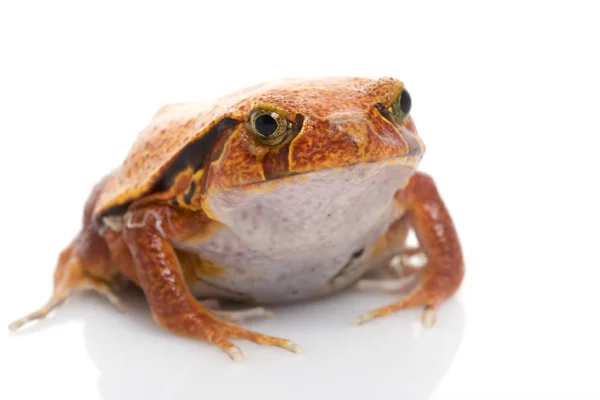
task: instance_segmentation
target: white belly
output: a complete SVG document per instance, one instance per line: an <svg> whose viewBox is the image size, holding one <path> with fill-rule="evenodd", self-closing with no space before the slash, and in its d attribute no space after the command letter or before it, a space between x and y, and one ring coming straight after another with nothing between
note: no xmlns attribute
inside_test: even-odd
<svg viewBox="0 0 600 400"><path fill-rule="evenodd" d="M174 243L181 249L198 253L200 257L220 266L225 271L221 277L204 276L190 288L197 297L222 297L262 304L298 301L325 295L345 288L369 270L379 267L394 255L394 249L374 252L373 244L404 211L392 201L395 192L404 185L412 169L399 165L359 164L340 171L321 171L282 181L279 186L267 192L263 190L226 192L209 199L211 206L224 226L207 241L192 246Z"/></svg>

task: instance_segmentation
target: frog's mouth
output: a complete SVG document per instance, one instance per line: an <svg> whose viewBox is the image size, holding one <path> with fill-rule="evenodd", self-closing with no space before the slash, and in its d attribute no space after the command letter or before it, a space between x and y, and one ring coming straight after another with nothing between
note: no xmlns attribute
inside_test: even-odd
<svg viewBox="0 0 600 400"><path fill-rule="evenodd" d="M421 161L422 154L413 154L411 155L405 155L381 161L365 162L359 162L339 167L325 168L307 172L290 170L273 175L265 176L264 180L249 182L239 187L247 191L257 190L262 192L273 190L282 185L292 184L306 180L310 180L313 174L328 174L342 176L346 170L355 171L366 171L375 169L379 167L396 165L403 166L409 169L415 169Z"/></svg>

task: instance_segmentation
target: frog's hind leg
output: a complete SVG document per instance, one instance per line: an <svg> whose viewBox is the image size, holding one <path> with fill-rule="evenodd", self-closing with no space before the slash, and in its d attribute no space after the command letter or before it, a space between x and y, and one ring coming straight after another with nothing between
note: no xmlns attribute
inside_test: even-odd
<svg viewBox="0 0 600 400"><path fill-rule="evenodd" d="M78 253L80 241L76 239L74 243L62 252L59 258L57 267L54 276L54 288L53 293L49 300L40 308L20 318L9 325L9 330L13 331L19 328L28 322L44 318L52 311L63 303L69 298L76 293L84 291L94 291L106 297L119 311L123 311L123 307L121 301L112 291L108 282L100 278L94 276L87 272L85 265Z"/></svg>
<svg viewBox="0 0 600 400"><path fill-rule="evenodd" d="M43 318L77 292L86 291L95 291L104 296L121 311L124 311L119 299L112 291L109 285L115 275L116 269L111 261L110 253L106 243L97 233L91 222L91 211L103 185L104 179L93 189L85 208L82 229L69 246L60 254L54 276L54 288L52 296L43 306L15 321L9 325L9 330L14 331L29 322Z"/></svg>
<svg viewBox="0 0 600 400"><path fill-rule="evenodd" d="M451 218L431 178L424 174L416 173L411 179L405 189L396 194L396 198L407 210L404 217L415 232L420 245L418 249L413 251L414 255L423 252L427 260L421 268L411 269L408 277L399 279L374 281L362 281L357 284L357 288L368 289L378 288L385 291L399 291L407 288L407 282L403 279L414 279L408 293L399 301L361 315L354 320L357 325L376 318L392 314L398 310L420 306L424 306L423 321L424 326L433 326L436 318L435 311L437 307L456 292L461 284L464 276L464 266L462 252L458 237Z"/></svg>

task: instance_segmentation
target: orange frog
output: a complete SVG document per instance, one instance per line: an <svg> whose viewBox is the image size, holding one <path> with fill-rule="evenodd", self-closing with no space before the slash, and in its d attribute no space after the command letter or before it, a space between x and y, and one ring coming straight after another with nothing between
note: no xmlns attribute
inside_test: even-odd
<svg viewBox="0 0 600 400"><path fill-rule="evenodd" d="M423 323L433 325L436 307L456 292L464 277L463 255L453 223L431 177L416 171L425 149L410 115L411 99L403 83L393 78L371 79L341 77L318 79L290 79L258 85L223 97L210 104L182 103L163 106L139 136L121 166L102 179L92 191L84 210L82 230L58 258L52 297L42 308L10 324L11 331L48 313L79 290L99 291L121 310L121 303L112 290L113 284L124 277L143 289L155 321L170 332L214 343L237 362L244 358L231 339L246 339L262 345L274 345L297 353L301 348L291 341L247 330L236 324L243 318L269 315L264 305L304 300L324 296L351 287L405 292L399 301L358 317L354 322L361 323L408 307L424 306ZM206 300L230 300L250 305L247 310L225 312L207 304ZM427 260L420 269L405 265L397 257L419 253ZM406 245L407 234L412 227L420 245L413 249Z"/></svg>

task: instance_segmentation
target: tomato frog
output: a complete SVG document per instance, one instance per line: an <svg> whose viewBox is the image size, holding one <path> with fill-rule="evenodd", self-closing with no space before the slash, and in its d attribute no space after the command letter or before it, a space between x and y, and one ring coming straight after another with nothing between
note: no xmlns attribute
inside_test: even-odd
<svg viewBox="0 0 600 400"><path fill-rule="evenodd" d="M300 346L289 340L243 329L242 319L270 315L265 306L317 298L349 288L399 293L398 301L357 317L356 324L411 307L423 307L423 324L434 324L436 308L458 290L464 275L462 251L454 225L431 177L416 170L426 149L411 117L411 98L403 83L393 78L372 79L344 77L288 79L261 84L220 97L212 103L179 103L163 106L138 136L122 164L99 181L92 190L84 209L81 231L59 256L54 276L54 293L44 306L9 325L12 331L27 322L42 318L78 291L91 290L100 293L122 310L121 303L112 286L123 278L142 288L156 323L172 333L213 343L238 362L244 358L232 339L242 339L299 352ZM246 304L246 310L224 311L217 301L230 301ZM419 267L409 265L406 258L417 253L426 261ZM411 228L419 246L406 245Z"/></svg>

